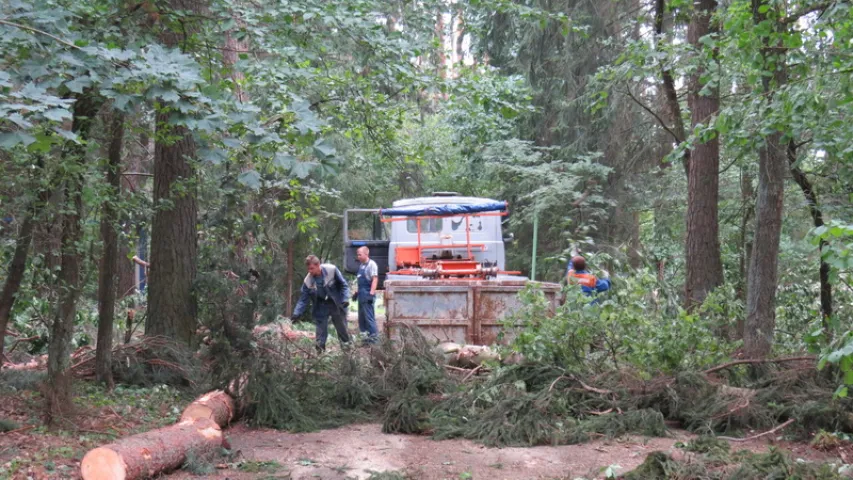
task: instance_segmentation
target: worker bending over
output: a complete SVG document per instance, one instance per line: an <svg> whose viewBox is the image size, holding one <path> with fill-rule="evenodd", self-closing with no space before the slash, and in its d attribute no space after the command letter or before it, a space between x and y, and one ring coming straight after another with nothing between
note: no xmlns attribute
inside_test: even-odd
<svg viewBox="0 0 853 480"><path fill-rule="evenodd" d="M328 334L328 319L331 318L342 346L349 344L350 338L347 329L346 321L347 309L349 305L349 287L341 272L334 264L321 264L319 258L310 254L305 261L308 272L301 288L300 298L294 310L292 318L298 318L304 313L308 306L309 302L313 302L313 316L316 327L316 349L320 352L324 351Z"/></svg>
<svg viewBox="0 0 853 480"><path fill-rule="evenodd" d="M376 342L378 337L377 327L375 317L375 296L378 283L378 267L376 263L369 258L369 249L365 246L361 246L357 251L357 258L360 263L357 275L357 289L352 299L358 299L358 323L361 334L366 335L365 344L372 344Z"/></svg>
<svg viewBox="0 0 853 480"><path fill-rule="evenodd" d="M594 293L600 293L609 290L611 286L611 282L609 278L605 278L599 279L587 270L586 261L584 257L577 255L571 258L567 268L566 279L570 285L580 285L584 294L590 296Z"/></svg>

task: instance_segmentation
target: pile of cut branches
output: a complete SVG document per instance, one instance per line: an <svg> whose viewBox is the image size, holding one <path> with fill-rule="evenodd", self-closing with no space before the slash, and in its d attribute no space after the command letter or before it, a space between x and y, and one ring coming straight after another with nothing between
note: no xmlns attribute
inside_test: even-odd
<svg viewBox="0 0 853 480"><path fill-rule="evenodd" d="M150 386L164 384L197 388L203 388L205 373L198 358L188 347L176 344L173 340L163 337L142 337L140 340L115 347L112 351L112 370L116 382L131 385ZM72 357L72 372L79 378L95 378L95 349L89 345L77 350Z"/></svg>
<svg viewBox="0 0 853 480"><path fill-rule="evenodd" d="M625 480L663 480L688 478L699 480L763 480L768 479L839 480L850 477L844 473L843 467L822 463L820 464L795 460L783 452L771 447L768 453L754 453L747 450L731 452L729 442L711 437L700 437L682 446L682 449L669 454L660 451L652 452L638 468L620 477Z"/></svg>
<svg viewBox="0 0 853 480"><path fill-rule="evenodd" d="M756 380L748 371L749 365L729 364L702 372L689 372L649 379L639 372L626 369L596 372L570 371L553 365L526 363L491 367L487 374L476 376L473 371L446 367L444 355L416 329L401 327L400 339L366 349L336 350L318 357L309 338L292 339L276 335L274 342L257 338L250 353L236 355L226 342L212 342L207 352L225 360L210 360L222 388L240 377L239 388L230 389L252 424L296 431L322 429L368 419L382 420L384 432L425 433L440 438L461 437L492 445L529 445L578 443L596 438L635 434L659 436L667 434L667 424L676 424L696 433L742 436L749 430L770 430L783 425L785 434L803 437L819 430L853 433L853 400L832 397L838 380L831 371L816 372L812 360L770 362Z"/></svg>

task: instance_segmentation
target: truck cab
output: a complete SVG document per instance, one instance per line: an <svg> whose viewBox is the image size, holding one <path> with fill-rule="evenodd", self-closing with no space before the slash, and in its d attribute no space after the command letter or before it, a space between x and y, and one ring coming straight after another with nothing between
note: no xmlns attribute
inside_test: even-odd
<svg viewBox="0 0 853 480"><path fill-rule="evenodd" d="M437 260L448 260L473 257L476 262L484 267L495 267L502 271L505 267L504 238L502 234L501 216L482 214L461 214L457 216L412 217L404 218L399 221L383 222L380 218L381 209L352 209L344 211L344 270L349 273L357 273L359 264L356 255L357 249L365 245L369 248L371 258L378 264L382 286L389 273L416 266L422 258ZM394 202L390 210L451 207L456 206L485 206L501 203L493 199L462 196L455 193L436 193L431 196L399 200Z"/></svg>

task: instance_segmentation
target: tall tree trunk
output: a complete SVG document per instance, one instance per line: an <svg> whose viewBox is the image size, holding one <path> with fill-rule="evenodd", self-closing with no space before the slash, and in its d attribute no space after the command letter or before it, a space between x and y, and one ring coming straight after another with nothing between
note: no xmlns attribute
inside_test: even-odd
<svg viewBox="0 0 853 480"><path fill-rule="evenodd" d="M154 197L155 213L152 227L149 289L148 293L149 303L144 334L151 336L165 336L181 343L190 344L196 328L196 301L192 288L196 273L197 245L197 206L195 176L191 162L196 156L196 145L190 132L183 126L169 126L169 113L161 113L157 115L158 142L155 147L154 178ZM167 137L178 138L169 144L164 144L160 139Z"/></svg>
<svg viewBox="0 0 853 480"><path fill-rule="evenodd" d="M295 254L294 252L295 238L288 241L287 250L287 270L286 274L287 294L287 314L290 315L293 311L294 286L295 266Z"/></svg>
<svg viewBox="0 0 853 480"><path fill-rule="evenodd" d="M786 152L782 132L776 131L765 136L764 143L759 151L759 178L755 213L756 221L753 252L749 269L745 327L744 332L744 352L747 358L765 359L772 349L775 328L775 300L778 281L777 274L779 246L783 213L784 183L787 167ZM780 44L771 45L769 36L764 38L761 50L762 67L770 76L764 74L762 82L764 92L768 102L772 101L772 89L781 87L787 80L783 57L774 51ZM767 20L766 13L762 12L762 6L773 8L769 0L752 0L752 11L754 22L759 24ZM774 32L779 26L774 25Z"/></svg>
<svg viewBox="0 0 853 480"><path fill-rule="evenodd" d="M248 100L248 95L243 89L242 83L245 79L244 73L235 66L239 58L239 54L248 52L248 41L244 39L238 41L234 30L228 30L225 35L225 47L223 53L223 63L230 71L230 76L234 84L234 92L239 102L243 103ZM242 26L244 22L236 14L232 14L238 26Z"/></svg>
<svg viewBox="0 0 853 480"><path fill-rule="evenodd" d="M748 268L752 253L752 241L750 235L751 233L749 227L752 223L752 218L754 211L755 192L753 186L753 177L747 168L742 168L740 181L741 187L742 216L740 230L739 276L737 294L739 300L745 303L746 299L748 272ZM742 339L744 332L744 321L742 316L739 316L737 322L736 339Z"/></svg>
<svg viewBox="0 0 853 480"><path fill-rule="evenodd" d="M445 44L445 26L443 12L440 8L437 13L435 28L435 32L438 44L437 57L437 72L440 78L447 78L447 64Z"/></svg>
<svg viewBox="0 0 853 480"><path fill-rule="evenodd" d="M47 405L46 421L50 426L67 411L71 405L71 377L70 367L71 345L77 301L81 290L81 267L83 260L79 245L82 239L81 219L83 208L82 193L86 151L85 143L67 142L63 152L63 161L74 165L64 180L65 200L65 207L61 216L63 231L61 242L61 268L59 276L60 293L58 310L52 324L48 354L47 380L45 386ZM91 127L102 101L92 90L88 89L76 98L73 114L72 129L83 142L88 138Z"/></svg>
<svg viewBox="0 0 853 480"><path fill-rule="evenodd" d="M713 289L723 283L723 269L720 249L718 215L719 177L719 140L716 136L703 142L699 140L693 147L688 175L685 305L688 309L699 306ZM713 123L719 108L719 94L717 88L708 88L708 94L701 93L706 87L700 78L708 70L700 67L690 78L688 90L688 101L691 111L693 129L701 125L707 126ZM694 10L688 29L688 39L695 52L701 52L706 48L700 39L718 30L711 24L711 17L717 6L716 0L697 0L694 4Z"/></svg>
<svg viewBox="0 0 853 480"><path fill-rule="evenodd" d="M458 23L456 37L455 48L457 60L461 65L464 65L465 54L464 47L464 40L466 31L465 28L464 11L460 6L457 10L457 19Z"/></svg>
<svg viewBox="0 0 853 480"><path fill-rule="evenodd" d="M803 171L797 165L797 147L792 139L788 145L787 151L788 161L793 178L802 191L806 200L815 227L820 227L824 225L823 214L818 202L817 193L810 181ZM830 266L823 260L822 253L828 243L821 239L819 247L821 255L819 274L820 286L820 300L823 322L827 335L830 335L828 320L832 313L832 287L829 281Z"/></svg>
<svg viewBox="0 0 853 480"><path fill-rule="evenodd" d="M665 103L672 119L673 125L671 131L675 141L680 144L687 138L677 93L673 76L666 66L661 65L661 73ZM657 41L663 36L664 29L665 0L655 0L655 34ZM689 172L691 155L689 149L685 149L682 158L682 163L686 176Z"/></svg>
<svg viewBox="0 0 853 480"><path fill-rule="evenodd" d="M183 344L191 344L196 328L196 300L193 289L196 273L197 249L197 205L196 176L192 164L196 156L196 145L191 132L184 126L170 125L170 111L160 110L156 115L156 139L154 159L154 189L153 196L155 212L152 224L148 314L146 318L145 334L149 336L165 336ZM182 25L183 29L176 33L165 31L160 38L167 47L185 47L189 36L193 30L192 25ZM198 13L202 10L202 3L196 0L169 0L169 8Z"/></svg>
<svg viewBox="0 0 853 480"><path fill-rule="evenodd" d="M34 200L34 204L30 208L22 223L16 242L16 246L0 296L0 357L2 357L4 346L5 334L13 307L25 273L27 259L35 223L35 217L38 207L38 200ZM0 368L2 368L2 361L0 361Z"/></svg>
<svg viewBox="0 0 853 480"><path fill-rule="evenodd" d="M112 364L113 330L117 292L118 256L117 212L115 204L119 197L121 187L120 174L125 115L117 110L113 115L111 130L111 140L108 153L108 163L106 171L107 183L111 187L110 198L104 203L100 229L104 247L100 268L98 296L99 294L98 325L95 366L96 380L112 388L114 384L112 374Z"/></svg>

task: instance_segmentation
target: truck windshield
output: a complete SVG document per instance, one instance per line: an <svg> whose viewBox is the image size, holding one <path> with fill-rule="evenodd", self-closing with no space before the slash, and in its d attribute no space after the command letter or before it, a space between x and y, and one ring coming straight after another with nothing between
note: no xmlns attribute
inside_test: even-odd
<svg viewBox="0 0 853 480"><path fill-rule="evenodd" d="M421 220L421 233L428 233L441 232L443 225L443 218L425 218ZM406 223L408 233L417 233L417 218L409 218Z"/></svg>

